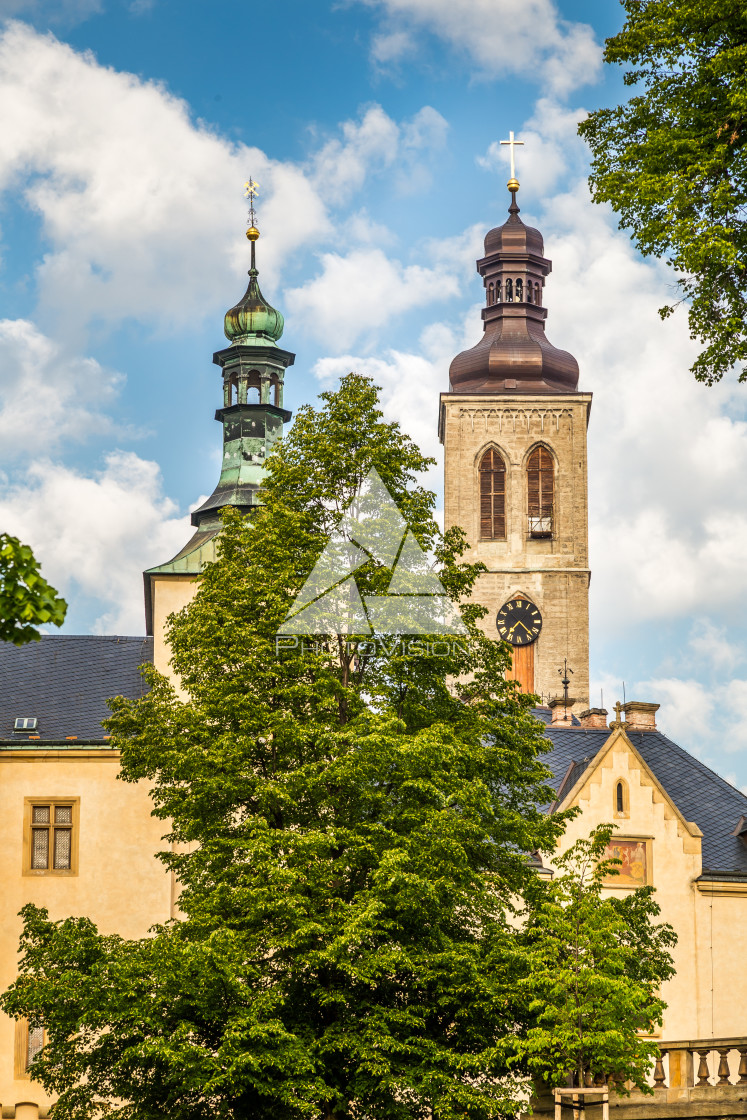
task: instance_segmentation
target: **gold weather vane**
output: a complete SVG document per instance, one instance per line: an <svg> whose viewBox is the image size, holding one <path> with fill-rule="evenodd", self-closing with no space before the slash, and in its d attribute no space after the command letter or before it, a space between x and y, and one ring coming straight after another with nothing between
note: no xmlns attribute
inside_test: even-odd
<svg viewBox="0 0 747 1120"><path fill-rule="evenodd" d="M511 176L508 185L508 189L513 191L518 190L519 186L515 173L515 147L524 145L524 141L519 141L515 140L514 131L509 131L509 140L501 140L500 143L503 146L508 146L510 151L510 160Z"/></svg>
<svg viewBox="0 0 747 1120"><path fill-rule="evenodd" d="M259 236L259 232L256 227L255 222L255 216L254 201L258 194L259 184L250 176L248 180L244 185L245 189L245 197L249 199L249 227L247 231L247 238L254 242Z"/></svg>

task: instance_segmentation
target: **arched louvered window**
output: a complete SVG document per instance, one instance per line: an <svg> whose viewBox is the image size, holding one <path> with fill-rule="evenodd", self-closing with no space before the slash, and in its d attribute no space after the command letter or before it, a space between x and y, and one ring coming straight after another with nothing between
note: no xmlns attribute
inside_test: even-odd
<svg viewBox="0 0 747 1120"><path fill-rule="evenodd" d="M495 291L493 283L490 283L488 289L488 300L487 298L488 305L492 305L494 302L494 291Z"/></svg>
<svg viewBox="0 0 747 1120"><path fill-rule="evenodd" d="M505 463L499 452L491 448L483 455L479 468L480 490L480 512L481 516L480 531L481 539L505 539L506 533L505 505L506 477Z"/></svg>
<svg viewBox="0 0 747 1120"><path fill-rule="evenodd" d="M529 536L539 538L552 537L553 529L554 475L553 458L545 447L539 446L532 451L527 464Z"/></svg>

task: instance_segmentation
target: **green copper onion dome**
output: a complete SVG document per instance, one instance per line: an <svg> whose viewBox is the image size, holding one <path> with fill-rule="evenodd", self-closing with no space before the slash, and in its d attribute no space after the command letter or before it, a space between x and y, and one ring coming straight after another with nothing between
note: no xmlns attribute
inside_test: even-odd
<svg viewBox="0 0 747 1120"><path fill-rule="evenodd" d="M250 281L243 298L226 313L224 320L224 333L231 343L247 345L275 345L283 333L284 321L282 314L271 306L262 295L257 281L258 273L255 262L255 243L259 236L259 231L253 226L246 232L251 244L251 267L249 271Z"/></svg>

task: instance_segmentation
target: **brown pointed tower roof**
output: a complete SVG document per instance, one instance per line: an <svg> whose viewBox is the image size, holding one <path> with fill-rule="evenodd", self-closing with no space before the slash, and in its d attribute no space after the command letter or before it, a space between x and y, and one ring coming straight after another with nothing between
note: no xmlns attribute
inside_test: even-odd
<svg viewBox="0 0 747 1120"><path fill-rule="evenodd" d="M485 239L485 256L477 262L477 270L483 278L486 291L486 305L482 311L484 337L473 347L455 356L450 367L451 392L466 393L569 393L577 390L579 372L577 360L569 353L553 346L545 335L546 309L543 305L542 295L545 279L553 265L545 256L542 235L538 230L525 225L520 218L516 197L518 183L513 178L509 185L512 196L508 219L503 225L489 231Z"/></svg>

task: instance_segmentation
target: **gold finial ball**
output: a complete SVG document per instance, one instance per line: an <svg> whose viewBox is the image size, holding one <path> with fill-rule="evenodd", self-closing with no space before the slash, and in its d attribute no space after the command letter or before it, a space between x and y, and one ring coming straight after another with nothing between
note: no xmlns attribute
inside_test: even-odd
<svg viewBox="0 0 747 1120"><path fill-rule="evenodd" d="M510 192L518 191L520 185L518 180L515 178L510 178L507 184L507 187Z"/></svg>
<svg viewBox="0 0 747 1120"><path fill-rule="evenodd" d="M251 226L246 232L246 238L253 242L259 238L260 234L259 230L255 226Z"/></svg>

